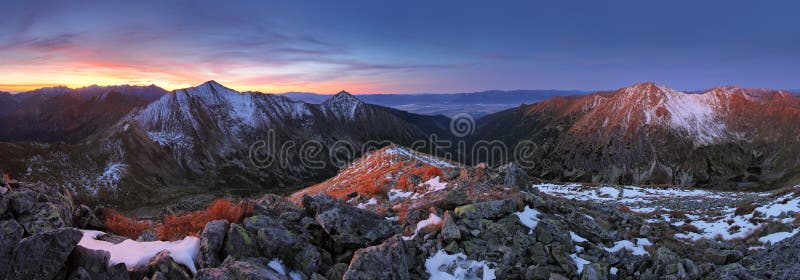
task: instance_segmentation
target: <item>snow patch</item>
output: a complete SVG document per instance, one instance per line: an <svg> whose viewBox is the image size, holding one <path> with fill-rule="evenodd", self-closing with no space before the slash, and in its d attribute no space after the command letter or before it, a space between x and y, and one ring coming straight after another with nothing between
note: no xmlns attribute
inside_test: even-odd
<svg viewBox="0 0 800 280"><path fill-rule="evenodd" d="M369 205L373 205L377 204L377 199L373 198L370 198L367 202L361 203L359 203L356 207L363 209L364 209Z"/></svg>
<svg viewBox="0 0 800 280"><path fill-rule="evenodd" d="M571 231L570 230L570 235L573 242L581 243L585 242L589 241L588 240L582 237L576 233Z"/></svg>
<svg viewBox="0 0 800 280"><path fill-rule="evenodd" d="M578 253L574 253L570 255L570 257L575 263L577 267L577 272L579 276L581 274L583 270L585 265L591 264L591 262L582 258L581 258L576 254Z"/></svg>
<svg viewBox="0 0 800 280"><path fill-rule="evenodd" d="M460 253L451 255L440 249L435 255L428 258L425 263L426 271L431 275L429 279L434 280L476 279L489 280L496 279L495 270L490 268L488 262L484 261L480 261L468 260L466 255Z"/></svg>
<svg viewBox="0 0 800 280"><path fill-rule="evenodd" d="M199 253L199 249L200 243L197 237L190 236L186 237L182 240L173 242L156 241L150 242L139 242L128 239L118 244L114 244L110 242L98 240L95 238L106 233L100 231L86 230L81 230L83 236L77 245L93 250L102 250L110 253L109 265L115 265L123 262L128 268L132 268L144 265L155 255L164 250L168 250L171 256L174 261L187 267L192 273L196 273L195 261Z"/></svg>
<svg viewBox="0 0 800 280"><path fill-rule="evenodd" d="M441 177L437 176L423 183L428 186L429 186L428 191L436 191L441 190L446 188L448 183L446 182L440 182L440 178Z"/></svg>
<svg viewBox="0 0 800 280"><path fill-rule="evenodd" d="M763 244L775 244L783 240L791 237L795 235L799 232L800 232L800 228L799 228L797 229L796 229L791 232L779 232L770 234L759 238L758 240Z"/></svg>
<svg viewBox="0 0 800 280"><path fill-rule="evenodd" d="M406 148L397 146L385 150L385 153L391 155L399 155L407 157L421 161L427 164L439 167L453 167L453 164L429 155L414 152Z"/></svg>
<svg viewBox="0 0 800 280"><path fill-rule="evenodd" d="M541 213L537 210L533 209L526 205L523 211L514 213L514 214L518 216L522 224L530 229L529 233L532 234L535 228L540 220Z"/></svg>
<svg viewBox="0 0 800 280"><path fill-rule="evenodd" d="M644 248L644 246L651 246L652 244L648 239L644 238L637 238L637 244L627 240L616 241L614 246L610 248L605 248L606 251L614 253L624 249L630 252L631 254L640 256L645 255L650 255Z"/></svg>
<svg viewBox="0 0 800 280"><path fill-rule="evenodd" d="M430 213L428 218L417 223L414 233L412 236L408 237L403 236L404 241L405 240L410 240L414 238L420 230L426 227L433 225L441 224L442 223L442 219L438 216L432 213Z"/></svg>
<svg viewBox="0 0 800 280"><path fill-rule="evenodd" d="M409 198L414 199L418 197L418 194L413 192L407 192L397 189L390 189L388 192L388 196L390 201L391 201L402 198Z"/></svg>

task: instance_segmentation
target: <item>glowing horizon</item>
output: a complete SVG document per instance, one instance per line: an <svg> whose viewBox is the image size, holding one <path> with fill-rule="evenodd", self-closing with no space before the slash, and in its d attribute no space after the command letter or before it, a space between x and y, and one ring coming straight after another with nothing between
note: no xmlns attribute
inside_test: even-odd
<svg viewBox="0 0 800 280"><path fill-rule="evenodd" d="M0 18L0 91L18 92L59 84L73 88L94 85L157 85L169 90L189 87L212 79L238 90L277 93L288 91L330 93L346 90L356 93L417 93L470 92L492 90L538 89L588 90L618 88L643 81L655 81L677 88L709 88L722 85L789 89L800 88L799 71L794 62L800 61L800 29L793 19L799 3L752 5L747 1L674 1L651 3L637 1L626 3L589 1L580 3L543 2L493 3L403 2L325 1L310 3L244 1L222 5L214 1L199 0L190 2L150 1L127 2L105 1L74 3L62 1L10 1L4 4L5 15ZM650 10L659 10L669 17L651 17ZM742 18L759 18L749 22Z"/></svg>

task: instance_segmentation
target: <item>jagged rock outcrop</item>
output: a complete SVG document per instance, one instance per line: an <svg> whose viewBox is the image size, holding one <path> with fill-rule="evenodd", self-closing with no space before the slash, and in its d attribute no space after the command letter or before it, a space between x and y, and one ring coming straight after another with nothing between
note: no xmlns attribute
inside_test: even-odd
<svg viewBox="0 0 800 280"><path fill-rule="evenodd" d="M31 279L293 279L426 279L432 276L458 275L468 279L735 279L751 277L775 279L789 279L798 269L792 260L798 256L798 237L793 237L760 251L749 250L745 241L675 239L676 226L671 223L651 223L652 217L611 204L562 199L508 183L507 168L451 166L400 190L396 182L406 170L384 170L380 175L386 191L359 192L360 188L339 182L334 188L313 189L304 193L299 205L289 198L273 195L245 201L253 210L240 222L212 221L200 233L196 274L175 260L168 251L163 251L141 266L108 265L110 256L107 252L91 250L76 245L83 235L75 228L61 227L41 232L29 231L17 221L17 217L30 216L37 205L52 204L77 221L96 219L89 207L76 206L56 192L40 194L49 188L25 184L0 197L10 204L16 200L20 210L0 214L0 230L9 233L0 237L0 253L11 261L9 266L0 266L6 276L0 278ZM443 194L460 198L445 204L434 203ZM120 243L123 238L110 235L100 239ZM327 192L347 194L340 198L331 197ZM792 229L786 226L769 226L780 231ZM793 189L786 192L786 197L794 197Z"/></svg>
<svg viewBox="0 0 800 280"><path fill-rule="evenodd" d="M393 237L378 245L360 249L356 251L350 264L344 275L344 279L349 280L390 279L405 280L410 278L409 272L410 268L408 262L409 256L403 240L399 237Z"/></svg>
<svg viewBox="0 0 800 280"><path fill-rule="evenodd" d="M78 230L71 228L62 228L34 235L20 240L16 247L13 259L14 272L12 278L19 279L54 279L59 273L63 273L68 258L72 251L80 240L83 235Z"/></svg>
<svg viewBox="0 0 800 280"><path fill-rule="evenodd" d="M200 248L199 265L201 268L218 267L222 262L221 255L225 240L225 235L229 225L228 220L217 220L208 223L202 232L200 238Z"/></svg>
<svg viewBox="0 0 800 280"><path fill-rule="evenodd" d="M303 197L303 204L307 212L314 215L315 219L319 224L334 240L338 244L345 247L361 247L376 244L389 237L399 232L397 227L383 217L372 212L341 203L328 196L307 196Z"/></svg>

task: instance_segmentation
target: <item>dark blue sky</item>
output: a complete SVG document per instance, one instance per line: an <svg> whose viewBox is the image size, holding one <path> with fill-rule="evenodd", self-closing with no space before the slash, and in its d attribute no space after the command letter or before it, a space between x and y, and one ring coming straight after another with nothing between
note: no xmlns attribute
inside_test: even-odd
<svg viewBox="0 0 800 280"><path fill-rule="evenodd" d="M737 85L749 87L799 88L800 26L796 17L800 4L792 1L535 1L367 1L147 1L136 3L97 1L5 1L0 16L0 90L17 90L50 84L85 85L89 84L154 83L173 89L214 79L235 88L272 92L307 91L330 93L344 88L358 93L478 91L492 89L611 89L649 80L679 89L697 89L723 85Z"/></svg>

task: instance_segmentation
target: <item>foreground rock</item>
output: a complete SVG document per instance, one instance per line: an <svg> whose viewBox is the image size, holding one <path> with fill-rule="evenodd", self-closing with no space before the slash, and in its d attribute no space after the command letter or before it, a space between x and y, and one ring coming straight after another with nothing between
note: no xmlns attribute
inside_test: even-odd
<svg viewBox="0 0 800 280"><path fill-rule="evenodd" d="M308 213L314 215L315 219L319 224L334 240L338 244L345 247L362 247L376 244L389 237L399 232L398 228L394 224L383 217L372 212L361 209L341 203L328 196L323 195L319 196L304 196L302 202Z"/></svg>
<svg viewBox="0 0 800 280"><path fill-rule="evenodd" d="M76 246L82 233L66 225L100 227L98 216L89 207L73 205L67 194L45 193L49 188L42 186L22 186L0 196L0 229L5 234L0 237L0 279L338 279L427 279L431 277L460 277L464 279L793 279L800 270L796 261L800 256L800 237L794 236L764 250L747 250L750 245L731 241L706 240L692 241L673 238L676 226L665 223L648 223L648 216L611 205L554 198L520 186L526 180L518 170L509 175L485 166L443 170L434 180L436 187L427 186L423 177L414 178L415 183L400 191L400 195L384 193L352 193L340 199L321 194L303 196L300 205L275 194L248 201L253 213L241 221L212 220L199 234L200 246L195 263L199 270L195 273L175 261L168 251L157 253L142 267L109 266L110 253ZM388 179L402 176L400 172L380 174L388 190L398 184ZM122 242L122 237L103 237L115 243ZM775 226L782 231L793 228Z"/></svg>
<svg viewBox="0 0 800 280"><path fill-rule="evenodd" d="M16 248L13 260L14 264L14 271L13 278L20 279L53 279L64 270L67 260L72 251L83 235L78 230L70 228L63 228L25 238L20 241Z"/></svg>
<svg viewBox="0 0 800 280"><path fill-rule="evenodd" d="M388 240L382 244L357 250L347 270L344 275L344 279L351 280L384 279L397 279L399 280L410 279L409 271L410 267L408 263L408 253L402 238L396 237Z"/></svg>

